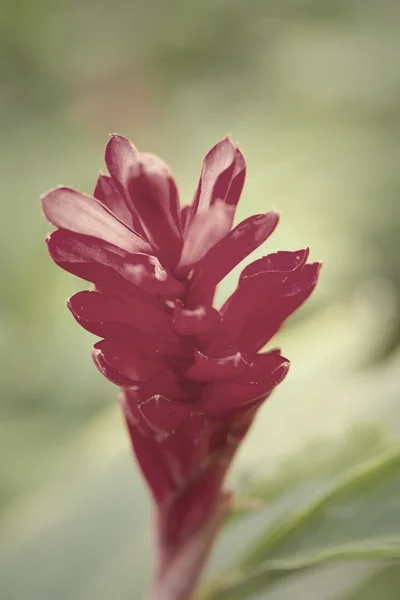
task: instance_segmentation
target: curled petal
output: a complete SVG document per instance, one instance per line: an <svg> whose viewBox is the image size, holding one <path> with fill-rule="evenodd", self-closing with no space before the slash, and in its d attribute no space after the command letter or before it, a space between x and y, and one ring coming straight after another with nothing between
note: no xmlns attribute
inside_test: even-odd
<svg viewBox="0 0 400 600"><path fill-rule="evenodd" d="M223 379L235 378L239 376L249 368L251 364L247 362L239 351L229 356L218 358L209 357L198 350L194 352L194 364L186 371L185 376L191 379L203 382L212 381L217 381Z"/></svg>
<svg viewBox="0 0 400 600"><path fill-rule="evenodd" d="M107 378L112 380L109 374L118 373L120 378L125 382L118 385L135 385L139 382L144 382L161 370L162 366L156 358L144 357L142 352L127 344L119 341L103 340L94 344L93 357L96 365Z"/></svg>
<svg viewBox="0 0 400 600"><path fill-rule="evenodd" d="M56 263L64 262L73 263L98 263L118 269L124 259L128 259L132 255L122 248L116 245L108 243L101 239L90 236L77 233L63 229L57 229L50 234L46 239L50 255Z"/></svg>
<svg viewBox="0 0 400 600"><path fill-rule="evenodd" d="M247 370L239 379L210 383L204 387L200 401L196 407L204 413L209 418L222 417L238 410L242 410L267 397L272 391L285 377L289 368L289 361L276 353L259 355L255 359L253 367Z"/></svg>
<svg viewBox="0 0 400 600"><path fill-rule="evenodd" d="M71 297L68 303L68 306L75 317L80 322L84 322L97 324L116 323L126 324L139 330L147 334L156 336L172 343L176 340L176 335L173 331L171 321L167 314L158 309L152 305L147 305L137 300L133 299L128 303L120 298L113 296L107 296L96 291L82 291Z"/></svg>
<svg viewBox="0 0 400 600"><path fill-rule="evenodd" d="M138 230L137 223L135 225L133 216L110 176L99 174L94 191L93 196L105 206L124 223L130 228L134 230L143 237L143 232Z"/></svg>
<svg viewBox="0 0 400 600"><path fill-rule="evenodd" d="M56 230L49 235L47 241L50 254L55 262L70 272L81 276L81 264L97 263L113 269L123 277L143 290L151 294L157 294L176 297L182 295L184 291L184 285L170 276L161 265L156 257L146 254L139 253L131 254L117 246L92 237L64 230Z"/></svg>
<svg viewBox="0 0 400 600"><path fill-rule="evenodd" d="M113 383L120 386L131 386L135 384L132 380L128 378L123 375L117 370L110 365L105 359L101 352L96 351L94 348L92 352L92 357L95 365L102 375L107 379Z"/></svg>
<svg viewBox="0 0 400 600"><path fill-rule="evenodd" d="M182 247L178 193L175 182L166 164L156 156L149 154L140 154L140 162L132 173L128 183L129 197L149 240L158 248L164 260L170 266L175 265L178 261Z"/></svg>
<svg viewBox="0 0 400 600"><path fill-rule="evenodd" d="M196 213L190 222L187 230L180 260L175 272L179 276L187 274L191 267L204 257L207 252L225 236L230 231L233 220L233 208L230 206L221 202L216 202L209 210Z"/></svg>
<svg viewBox="0 0 400 600"><path fill-rule="evenodd" d="M137 152L126 139L119 136L112 136L106 148L106 161L111 174L124 198L131 212L139 219L147 238L158 251L163 262L169 266L175 265L178 261L182 245L178 194L175 182L167 165L159 158L151 154Z"/></svg>
<svg viewBox="0 0 400 600"><path fill-rule="evenodd" d="M307 299L314 289L317 283L319 271L321 266L320 263L306 264L293 280L286 283L280 290L279 294L277 294L263 305L259 305L252 315L247 318L245 326L241 330L239 334L235 337L235 344L244 352L254 352L260 350L276 334L288 317L300 307Z"/></svg>
<svg viewBox="0 0 400 600"><path fill-rule="evenodd" d="M210 248L206 255L198 262L194 268L189 290L189 302L197 303L226 276L229 272L268 238L273 232L279 222L279 214L272 211L264 215L255 215L242 222L216 244Z"/></svg>
<svg viewBox="0 0 400 600"><path fill-rule="evenodd" d="M125 137L114 133L110 138L105 150L105 161L109 172L120 192L123 197L125 193L125 187L129 181L131 163L135 163L137 154L139 153L136 147Z"/></svg>
<svg viewBox="0 0 400 600"><path fill-rule="evenodd" d="M65 187L60 187L49 191L42 198L43 211L48 221L57 227L73 232L95 237L120 247L129 252L134 253L138 252L151 253L151 248L148 243L119 220L102 204L93 197Z"/></svg>
<svg viewBox="0 0 400 600"><path fill-rule="evenodd" d="M75 311L70 307L72 314L81 327L98 337L122 342L128 344L144 354L144 356L160 356L165 360L178 361L180 354L180 348L177 343L173 343L160 337L149 335L132 326L125 323L113 321L107 322L88 320L80 315L78 311Z"/></svg>
<svg viewBox="0 0 400 600"><path fill-rule="evenodd" d="M173 320L175 329L180 335L198 335L200 336L208 334L217 330L221 322L222 317L216 309L209 307L199 306L193 309L187 309L183 307L182 303L178 301L175 304L173 316Z"/></svg>
<svg viewBox="0 0 400 600"><path fill-rule="evenodd" d="M246 172L246 163L243 155L237 146L235 154L234 167L231 183L227 194L225 200L229 204L235 206L238 204L243 188L245 182Z"/></svg>
<svg viewBox="0 0 400 600"><path fill-rule="evenodd" d="M238 283L243 284L251 278L262 273L269 273L269 279L264 278L264 280L273 283L282 283L290 275L305 265L309 255L309 248L305 248L297 251L279 251L261 258L248 265L242 272Z"/></svg>
<svg viewBox="0 0 400 600"><path fill-rule="evenodd" d="M230 205L234 208L239 200L244 183L246 169L244 157L240 151L227 136L212 148L206 156L204 160L200 179L193 204L193 213L200 211L207 210L215 201L220 200Z"/></svg>
<svg viewBox="0 0 400 600"><path fill-rule="evenodd" d="M263 323L267 319L266 315L273 310L275 306L280 304L290 288L291 282L298 278L308 254L308 249L295 252L279 252L267 256L246 267L241 275L238 288L227 301L221 309L224 320L224 326L232 339L244 328L246 323L250 318L259 319L262 313Z"/></svg>
<svg viewBox="0 0 400 600"><path fill-rule="evenodd" d="M62 260L57 254L57 250L50 246L53 238L53 234L48 239L50 255L58 266L84 280L91 282L95 284L96 290L108 295L116 296L130 302L133 298L141 301L147 304L153 304L162 310L162 303L158 295L151 295L141 290L138 286L134 285L112 268L99 263L89 262L71 262ZM54 234L63 230L57 230Z"/></svg>

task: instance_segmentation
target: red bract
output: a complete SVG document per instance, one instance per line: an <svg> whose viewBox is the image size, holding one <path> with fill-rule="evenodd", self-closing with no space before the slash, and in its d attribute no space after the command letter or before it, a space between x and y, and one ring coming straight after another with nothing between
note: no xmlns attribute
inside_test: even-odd
<svg viewBox="0 0 400 600"><path fill-rule="evenodd" d="M239 149L226 137L206 155L192 205L180 208L177 187L168 166L156 156L140 152L124 137L113 135L107 146L105 156L109 174L99 176L93 197L68 188L56 188L43 196L43 208L46 218L57 228L47 239L50 256L62 268L94 284L94 290L77 293L67 302L72 314L83 327L103 340L95 344L93 354L95 364L107 378L121 387L123 408L134 450L157 506L161 573L166 573L182 548L209 526L223 501L222 488L225 473L258 408L287 374L289 363L278 351L260 352L287 319L310 295L317 283L319 263L307 264L308 250L275 253L259 259L244 269L237 288L219 311L212 307L216 286L231 270L270 236L278 223L279 215L274 211L250 217L232 229L235 211L245 180L245 160ZM203 553L213 534L203 538Z"/></svg>

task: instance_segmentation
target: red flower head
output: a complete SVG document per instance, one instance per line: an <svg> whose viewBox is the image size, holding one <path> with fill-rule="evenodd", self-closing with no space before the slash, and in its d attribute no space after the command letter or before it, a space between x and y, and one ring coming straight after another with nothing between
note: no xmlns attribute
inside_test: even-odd
<svg viewBox="0 0 400 600"><path fill-rule="evenodd" d="M110 175L99 175L93 197L61 186L43 196L44 215L57 228L47 239L50 255L60 267L94 284L94 290L76 293L67 304L78 324L102 339L94 345L93 357L98 370L122 389L122 404L135 454L151 490L157 507L161 546L175 548L213 517L220 501L223 479L234 454L261 404L286 375L290 363L276 350L260 352L287 319L310 295L317 283L319 263L307 264L308 249L270 254L252 263L243 270L237 288L219 311L212 306L216 286L232 269L271 235L280 217L273 211L248 218L232 229L235 211L245 180L245 160L239 149L227 137L216 144L205 158L193 203L181 209L175 181L167 165L155 155L140 152L124 137L113 135L107 145L105 159Z"/></svg>

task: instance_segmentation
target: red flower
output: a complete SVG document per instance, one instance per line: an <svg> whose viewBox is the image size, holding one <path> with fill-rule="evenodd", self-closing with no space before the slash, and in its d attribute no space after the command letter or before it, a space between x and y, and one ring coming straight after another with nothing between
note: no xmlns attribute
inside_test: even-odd
<svg viewBox="0 0 400 600"><path fill-rule="evenodd" d="M93 354L95 364L107 378L121 387L123 408L134 450L157 505L160 543L166 561L165 548L178 548L213 517L221 500L223 479L234 454L261 404L286 375L290 364L278 351L260 352L285 321L310 295L317 283L319 263L307 264L308 249L291 252L278 252L259 259L243 270L236 290L219 311L212 306L216 286L232 269L271 235L278 223L278 214L274 211L250 217L232 229L235 211L245 180L245 160L239 149L226 137L206 155L193 203L181 209L176 184L168 166L155 155L140 152L125 138L114 134L107 145L105 159L110 175L100 175L93 197L63 186L50 191L43 198L44 215L57 228L47 239L50 255L60 267L94 284L94 290L76 293L67 304L78 324L103 339L95 344Z"/></svg>

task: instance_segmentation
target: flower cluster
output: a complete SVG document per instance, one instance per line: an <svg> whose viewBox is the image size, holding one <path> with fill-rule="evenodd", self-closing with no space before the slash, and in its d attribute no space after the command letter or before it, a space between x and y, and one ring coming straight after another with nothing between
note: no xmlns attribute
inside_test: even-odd
<svg viewBox="0 0 400 600"><path fill-rule="evenodd" d="M307 264L308 249L277 252L256 260L242 271L236 290L219 310L212 306L216 286L238 264L269 237L277 226L279 215L274 211L249 217L233 228L235 209L242 191L246 171L245 160L239 149L227 137L216 144L206 156L192 204L181 208L175 181L167 165L155 155L140 152L124 137L113 134L106 148L105 159L110 175L99 175L93 197L63 186L52 190L42 198L45 217L57 228L47 238L50 255L57 265L94 285L94 290L77 292L68 302L68 307L80 325L102 339L94 344L93 359L102 374L121 388L122 405L136 456L156 503L161 537L166 545L178 544L209 519L220 500L224 476L235 452L261 404L286 375L290 363L277 350L261 351L285 321L310 295L316 285L320 264Z"/></svg>

